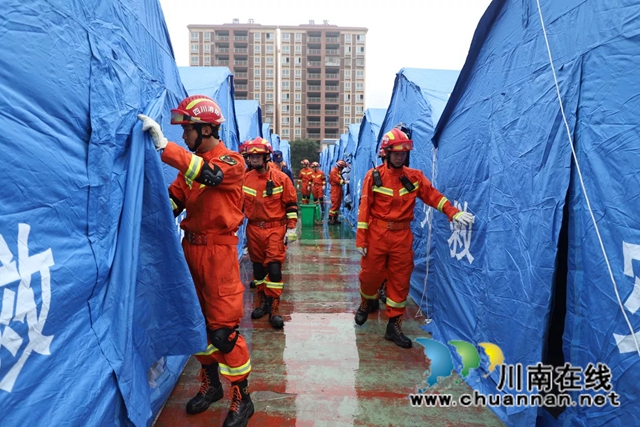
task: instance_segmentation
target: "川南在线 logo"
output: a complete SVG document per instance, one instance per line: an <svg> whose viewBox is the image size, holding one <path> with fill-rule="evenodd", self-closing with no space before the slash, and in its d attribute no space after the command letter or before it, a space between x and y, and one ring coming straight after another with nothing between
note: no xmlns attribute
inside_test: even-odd
<svg viewBox="0 0 640 427"><path fill-rule="evenodd" d="M436 384L439 380L449 377L452 373L454 369L452 354L448 346L440 342L430 338L418 338L415 340L425 348L425 354L430 361L430 367L427 371L427 377L426 381L429 388ZM460 340L453 340L448 342L455 350L460 357L462 363L461 376L464 378L468 376L471 370L479 367L481 362L481 358L476 346L468 342ZM504 356L500 347L495 344L488 342L483 342L478 344L484 351L489 361L489 365L487 368L489 374L493 372L496 367L504 363Z"/></svg>

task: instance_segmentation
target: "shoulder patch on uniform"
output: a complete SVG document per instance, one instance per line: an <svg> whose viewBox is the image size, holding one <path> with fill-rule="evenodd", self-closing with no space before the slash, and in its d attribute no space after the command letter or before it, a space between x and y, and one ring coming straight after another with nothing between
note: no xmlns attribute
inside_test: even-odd
<svg viewBox="0 0 640 427"><path fill-rule="evenodd" d="M238 164L237 160L228 155L222 155L224 156L220 156L219 159L228 164L233 166L237 164Z"/></svg>

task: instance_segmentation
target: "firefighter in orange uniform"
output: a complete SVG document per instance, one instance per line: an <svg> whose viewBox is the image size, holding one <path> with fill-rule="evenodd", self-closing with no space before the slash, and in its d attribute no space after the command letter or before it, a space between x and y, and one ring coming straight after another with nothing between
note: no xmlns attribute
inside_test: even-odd
<svg viewBox="0 0 640 427"><path fill-rule="evenodd" d="M365 177L363 184L359 210L356 238L356 247L362 256L361 261L360 283L361 303L355 315L355 323L362 326L366 321L369 313L378 309L378 291L382 270L387 266L387 287L386 310L389 320L384 338L403 348L412 348L412 341L402 333L401 327L409 289L410 277L414 266L412 249L413 235L410 226L414 216L415 198L419 198L425 203L443 213L458 226L470 226L474 220L474 216L467 212L462 212L455 208L431 183L420 170L408 167L408 156L413 147L413 141L400 129L396 127L384 135L381 146L386 152L386 164L370 170Z"/></svg>
<svg viewBox="0 0 640 427"><path fill-rule="evenodd" d="M246 147L248 158L253 170L246 175L243 190L245 194L244 211L248 221L247 230L248 250L257 287L256 300L252 314L253 319L262 318L265 314L269 314L269 321L274 328L279 329L283 327L284 323L279 311L280 298L283 290L282 267L286 258L285 244L296 239L297 211L297 195L289 177L279 170L276 166L269 164L272 148L269 142L259 137L247 143Z"/></svg>
<svg viewBox="0 0 640 427"><path fill-rule="evenodd" d="M386 304L387 284L387 276L386 265L384 269L385 270L381 271L381 276L382 282L378 291L378 299L384 304ZM384 166L386 155L385 150L381 148L378 153L378 158L380 158Z"/></svg>
<svg viewBox="0 0 640 427"><path fill-rule="evenodd" d="M309 199L311 192L311 183L310 185L312 170L309 166L309 160L303 159L301 162L302 168L299 173L298 182L298 188L300 188L302 195L302 204L309 204Z"/></svg>
<svg viewBox="0 0 640 427"><path fill-rule="evenodd" d="M312 190L312 195L314 199L314 204L319 205L323 213L325 209L323 195L324 197L324 189L326 185L326 177L323 171L319 169L319 165L318 162L314 162L311 164L312 172L310 178L310 183Z"/></svg>
<svg viewBox="0 0 640 427"><path fill-rule="evenodd" d="M338 160L335 167L330 171L329 180L331 187L331 206L329 212L329 224L338 224L342 223L338 219L340 206L341 206L343 194L343 186L346 183L341 174L342 170L346 167L346 162L343 160Z"/></svg>
<svg viewBox="0 0 640 427"><path fill-rule="evenodd" d="M206 323L209 346L195 357L202 363L200 391L187 404L186 409L189 414L204 412L212 403L223 398L223 390L219 377L219 372L231 382L231 406L223 425L227 427L244 426L255 410L249 394L247 378L251 370L250 356L246 342L237 329L243 316L243 287L240 277L237 248L238 238L236 234L243 219L242 207L243 199L242 185L245 173L245 164L241 155L227 148L219 138L219 129L224 118L218 105L211 99L201 94L185 98L172 112L171 123L182 125L184 142L193 154L165 138L158 123L143 114L138 116L143 122L142 130L150 133L157 150L164 150L161 157L163 161L179 170L178 176L168 189L173 211L176 216L186 209L187 215L180 225L184 232L182 243L184 255L191 272Z"/></svg>

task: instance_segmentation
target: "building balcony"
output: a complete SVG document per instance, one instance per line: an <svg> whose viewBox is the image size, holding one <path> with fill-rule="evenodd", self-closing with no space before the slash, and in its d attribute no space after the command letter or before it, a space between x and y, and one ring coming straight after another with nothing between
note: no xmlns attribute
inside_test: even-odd
<svg viewBox="0 0 640 427"><path fill-rule="evenodd" d="M221 36L216 35L215 38L216 41L229 41L229 37L227 34L226 36L220 35Z"/></svg>
<svg viewBox="0 0 640 427"><path fill-rule="evenodd" d="M322 100L322 98L320 97L307 97L307 102L310 103L320 103Z"/></svg>
<svg viewBox="0 0 640 427"><path fill-rule="evenodd" d="M325 39L326 43L339 43L339 37L326 37Z"/></svg>
<svg viewBox="0 0 640 427"><path fill-rule="evenodd" d="M315 67L323 65L321 61L308 61L307 64L308 67L312 67L315 66Z"/></svg>
<svg viewBox="0 0 640 427"><path fill-rule="evenodd" d="M324 65L327 66L340 66L340 59L338 58L333 58L325 57Z"/></svg>
<svg viewBox="0 0 640 427"><path fill-rule="evenodd" d="M234 37L234 41L248 41L248 37L245 35L246 36L241 36L235 35Z"/></svg>
<svg viewBox="0 0 640 427"><path fill-rule="evenodd" d="M309 42L321 42L322 40L322 38L320 37L308 37L307 40Z"/></svg>
<svg viewBox="0 0 640 427"><path fill-rule="evenodd" d="M322 78L322 74L320 73L308 73L307 76L308 79L320 79Z"/></svg>
<svg viewBox="0 0 640 427"><path fill-rule="evenodd" d="M317 109L307 109L307 116L320 116L321 114L321 110Z"/></svg>
<svg viewBox="0 0 640 427"><path fill-rule="evenodd" d="M248 61L246 60L234 60L234 65L241 66L246 66L248 65Z"/></svg>
<svg viewBox="0 0 640 427"><path fill-rule="evenodd" d="M220 66L228 66L230 61L228 60L216 60L215 63L215 65Z"/></svg>
<svg viewBox="0 0 640 427"><path fill-rule="evenodd" d="M322 54L322 50L320 49L308 49L307 53L310 54L318 54L318 55Z"/></svg>
<svg viewBox="0 0 640 427"><path fill-rule="evenodd" d="M326 79L329 80L339 80L339 73L327 73L325 76Z"/></svg>
<svg viewBox="0 0 640 427"><path fill-rule="evenodd" d="M307 85L307 92L314 91L321 91L321 86L319 85Z"/></svg>
<svg viewBox="0 0 640 427"><path fill-rule="evenodd" d="M246 48L234 48L234 53L245 54L249 53L248 52L248 49Z"/></svg>
<svg viewBox="0 0 640 427"><path fill-rule="evenodd" d="M325 52L326 55L337 55L339 54L339 50L335 49L326 49Z"/></svg>
<svg viewBox="0 0 640 427"><path fill-rule="evenodd" d="M248 85L246 84L235 84L234 87L236 91L246 91L248 89Z"/></svg>
<svg viewBox="0 0 640 427"><path fill-rule="evenodd" d="M248 73L246 72L236 72L234 74L237 80L238 79L245 78L245 79L248 78Z"/></svg>

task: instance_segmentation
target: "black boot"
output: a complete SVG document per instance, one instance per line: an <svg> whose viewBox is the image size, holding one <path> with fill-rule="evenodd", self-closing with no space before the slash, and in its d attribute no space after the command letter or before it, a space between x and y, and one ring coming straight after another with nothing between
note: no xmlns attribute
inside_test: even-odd
<svg viewBox="0 0 640 427"><path fill-rule="evenodd" d="M279 314L279 308L280 298L267 297L268 304L270 308L269 313L270 315L269 320L271 324L274 328L279 329L283 328L284 322L282 318Z"/></svg>
<svg viewBox="0 0 640 427"><path fill-rule="evenodd" d="M387 280L385 279L381 285L381 286L378 291L378 297L380 301L384 304L386 304L387 294Z"/></svg>
<svg viewBox="0 0 640 427"><path fill-rule="evenodd" d="M256 301L254 307L255 307L251 315L252 319L260 319L269 312L269 305L266 297L263 290L259 290L256 294Z"/></svg>
<svg viewBox="0 0 640 427"><path fill-rule="evenodd" d="M253 289L257 287L256 280L252 280L250 283L250 285L249 285L251 289Z"/></svg>
<svg viewBox="0 0 640 427"><path fill-rule="evenodd" d="M361 303L356 313L355 318L355 323L360 326L361 326L366 322L368 318L368 314L373 312L379 309L379 301L376 299L367 299L361 296Z"/></svg>
<svg viewBox="0 0 640 427"><path fill-rule="evenodd" d="M201 386L199 391L196 396L187 403L186 410L188 414L195 414L200 413L208 409L211 404L219 400L223 397L223 389L219 379L218 368L218 362L210 365L202 365L202 369L199 371L199 375L201 382Z"/></svg>
<svg viewBox="0 0 640 427"><path fill-rule="evenodd" d="M402 315L400 315L389 319L385 335L385 339L392 341L397 345L403 348L412 348L412 341L402 333L401 327L402 325Z"/></svg>
<svg viewBox="0 0 640 427"><path fill-rule="evenodd" d="M248 387L248 382L246 379L237 383L233 383L231 388L232 398L230 409L224 422L223 427L243 427L247 426L249 419L254 414L254 407L249 394Z"/></svg>

